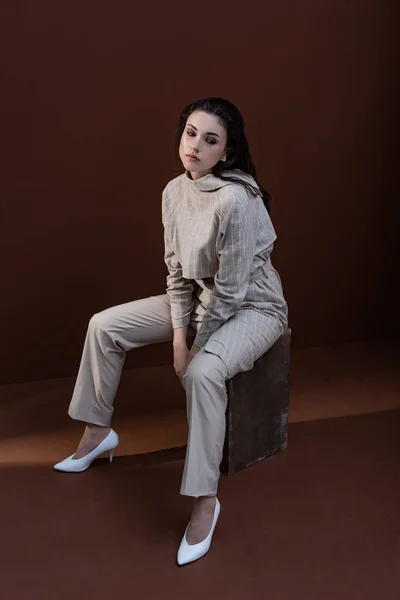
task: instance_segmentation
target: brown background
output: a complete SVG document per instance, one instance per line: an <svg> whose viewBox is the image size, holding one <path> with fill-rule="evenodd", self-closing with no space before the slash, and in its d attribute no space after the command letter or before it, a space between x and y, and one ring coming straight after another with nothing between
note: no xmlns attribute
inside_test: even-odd
<svg viewBox="0 0 400 600"><path fill-rule="evenodd" d="M2 89L1 295L2 339L0 350L1 384L76 375L90 315L110 306L166 291L161 216L161 191L168 181L181 172L172 148L179 111L192 100L209 95L222 95L237 104L245 117L250 144L261 182L273 193L273 220L279 237L272 260L281 274L289 306L294 347L389 337L400 332L395 285L398 276L397 223L398 218L394 118L397 109L394 0L347 0L213 3L151 3L88 1L65 3L3 0L0 8ZM137 350L132 365L155 358L159 348Z"/></svg>

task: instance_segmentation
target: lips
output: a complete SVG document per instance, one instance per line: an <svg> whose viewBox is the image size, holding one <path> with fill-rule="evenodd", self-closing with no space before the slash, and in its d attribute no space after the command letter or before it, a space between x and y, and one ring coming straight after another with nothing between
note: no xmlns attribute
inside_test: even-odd
<svg viewBox="0 0 400 600"><path fill-rule="evenodd" d="M200 160L196 157L198 156L187 154L186 157L192 160L198 161Z"/></svg>

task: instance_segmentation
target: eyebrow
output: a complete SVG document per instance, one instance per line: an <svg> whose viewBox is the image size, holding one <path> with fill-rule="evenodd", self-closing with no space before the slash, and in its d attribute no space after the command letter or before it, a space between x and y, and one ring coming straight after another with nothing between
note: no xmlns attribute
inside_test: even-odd
<svg viewBox="0 0 400 600"><path fill-rule="evenodd" d="M213 135L217 137L220 137L217 133L213 132L206 132L206 135ZM191 127L197 131L197 128L191 124L189 124L187 125Z"/></svg>

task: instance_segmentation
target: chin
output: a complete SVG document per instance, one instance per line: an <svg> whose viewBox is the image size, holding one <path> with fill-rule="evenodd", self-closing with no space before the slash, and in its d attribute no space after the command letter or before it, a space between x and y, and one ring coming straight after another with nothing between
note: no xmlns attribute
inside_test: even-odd
<svg viewBox="0 0 400 600"><path fill-rule="evenodd" d="M203 171L204 169L201 164L200 162L196 162L188 160L185 158L182 162L185 169L186 170L193 172Z"/></svg>

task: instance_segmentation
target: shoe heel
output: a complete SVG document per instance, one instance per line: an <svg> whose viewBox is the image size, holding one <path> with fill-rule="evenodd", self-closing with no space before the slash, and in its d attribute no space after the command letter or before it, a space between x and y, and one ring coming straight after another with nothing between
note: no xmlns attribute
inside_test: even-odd
<svg viewBox="0 0 400 600"><path fill-rule="evenodd" d="M112 462L113 458L114 449L113 449L109 451L109 461Z"/></svg>

